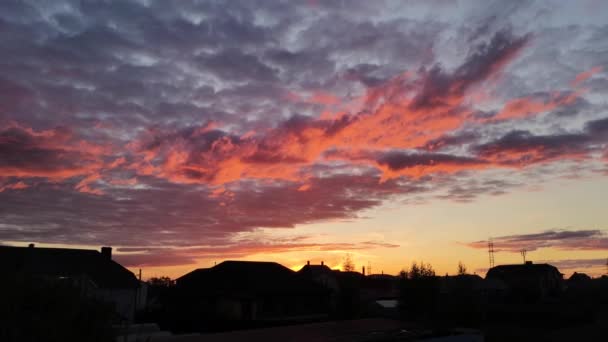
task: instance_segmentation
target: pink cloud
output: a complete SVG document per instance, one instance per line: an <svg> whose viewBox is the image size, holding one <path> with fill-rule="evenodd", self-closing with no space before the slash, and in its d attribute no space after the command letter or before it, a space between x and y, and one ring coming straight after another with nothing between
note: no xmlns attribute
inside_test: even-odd
<svg viewBox="0 0 608 342"><path fill-rule="evenodd" d="M571 82L572 87L576 87L594 75L602 72L603 68L600 66L596 66L591 69L587 71L581 73L577 75L575 79Z"/></svg>

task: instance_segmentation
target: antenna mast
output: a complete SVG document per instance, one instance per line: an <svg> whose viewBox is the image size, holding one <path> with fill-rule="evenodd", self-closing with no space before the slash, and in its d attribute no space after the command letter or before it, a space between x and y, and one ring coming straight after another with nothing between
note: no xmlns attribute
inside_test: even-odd
<svg viewBox="0 0 608 342"><path fill-rule="evenodd" d="M523 262L525 265L526 261L526 257L527 251L526 249L522 249L521 251L520 249L520 254L521 254L523 258Z"/></svg>
<svg viewBox="0 0 608 342"><path fill-rule="evenodd" d="M490 268L492 268L495 266L494 255L494 246L492 238L489 238L488 243L489 262Z"/></svg>

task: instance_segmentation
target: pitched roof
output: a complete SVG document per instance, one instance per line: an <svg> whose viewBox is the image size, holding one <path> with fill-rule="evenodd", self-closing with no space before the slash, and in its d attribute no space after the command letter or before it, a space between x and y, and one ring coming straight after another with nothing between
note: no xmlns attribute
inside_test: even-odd
<svg viewBox="0 0 608 342"><path fill-rule="evenodd" d="M328 266L324 265L316 265L306 264L297 272L303 274L308 274L313 276L317 276L323 274L332 274L333 272Z"/></svg>
<svg viewBox="0 0 608 342"><path fill-rule="evenodd" d="M503 265L496 266L488 270L485 278L501 278L505 276L535 276L555 272L556 274L560 274L559 271L556 267L549 264L539 264L525 263L527 264Z"/></svg>
<svg viewBox="0 0 608 342"><path fill-rule="evenodd" d="M276 294L301 293L320 293L326 291L313 282L306 279L290 269L275 262L233 261L225 261L215 266L205 269L197 269L181 277L176 280L177 285L209 294L214 293L225 293L249 295L268 293Z"/></svg>
<svg viewBox="0 0 608 342"><path fill-rule="evenodd" d="M119 264L95 250L53 248L0 246L0 267L7 273L22 273L39 276L50 276L73 277L86 275L98 286L102 288L132 288L138 286L138 282L134 274Z"/></svg>

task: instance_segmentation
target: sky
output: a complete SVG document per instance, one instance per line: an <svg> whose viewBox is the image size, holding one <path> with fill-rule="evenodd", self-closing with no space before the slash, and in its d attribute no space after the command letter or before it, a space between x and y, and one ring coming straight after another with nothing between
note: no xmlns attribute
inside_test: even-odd
<svg viewBox="0 0 608 342"><path fill-rule="evenodd" d="M114 259L133 270L143 269L144 277L179 275L229 259L276 261L296 270L308 261L340 268L346 255L372 272L395 274L415 261L430 263L439 274L455 274L459 260L472 272L484 275L489 265L487 241L493 239L496 264L523 263L520 250L527 249L527 260L554 264L567 276L576 270L596 276L606 273L608 252L608 1L551 1L192 1L47 1L3 0L0 9L0 244L84 248L114 247Z"/></svg>

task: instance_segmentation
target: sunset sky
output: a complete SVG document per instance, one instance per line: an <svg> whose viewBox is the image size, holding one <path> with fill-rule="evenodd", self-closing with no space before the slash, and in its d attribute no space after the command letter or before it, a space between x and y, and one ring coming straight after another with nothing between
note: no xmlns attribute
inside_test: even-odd
<svg viewBox="0 0 608 342"><path fill-rule="evenodd" d="M373 273L396 273L416 260L431 263L439 274L455 273L460 260L472 271L484 276L488 266L487 239L494 239L496 264L523 262L519 251L526 248L528 261L553 263L567 276L579 270L597 276L606 272L608 242L608 2L603 0L573 1L312 1L44 1L2 0L0 8L0 244L94 248L113 246L115 259L132 270L143 269L144 277L167 275L172 277L228 259L272 260L298 270L308 260L338 268L348 252L358 267L371 265Z"/></svg>

